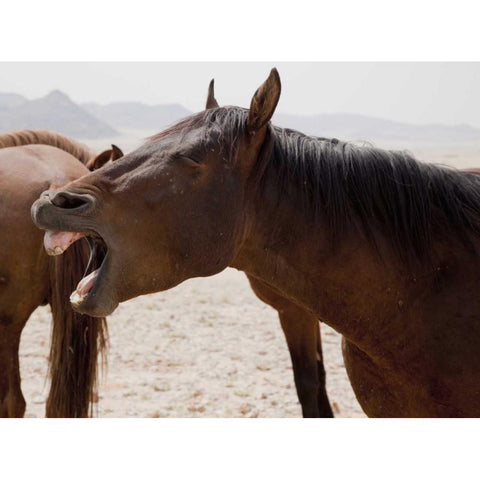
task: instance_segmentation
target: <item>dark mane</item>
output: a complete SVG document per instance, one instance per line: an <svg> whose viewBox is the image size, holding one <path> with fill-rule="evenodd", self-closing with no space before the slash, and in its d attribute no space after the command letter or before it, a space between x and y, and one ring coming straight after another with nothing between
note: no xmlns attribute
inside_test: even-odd
<svg viewBox="0 0 480 480"><path fill-rule="evenodd" d="M314 138L289 130L273 128L273 154L267 165L266 176L273 175L278 179L279 191L288 192L313 219L324 217L334 240L347 231L348 226L355 223L376 247L378 234L384 236L402 260L426 260L430 255L435 239L456 237L469 249L474 249L470 236L480 234L480 177L442 166L421 163L413 158L408 152L384 150L370 146L364 147L337 141Z"/></svg>
<svg viewBox="0 0 480 480"><path fill-rule="evenodd" d="M268 136L257 167L261 173L263 184L274 181L276 189L268 188L269 195L274 190L278 196L275 202L287 197L297 206L299 215L306 216L312 224L325 221L334 242L353 225L357 226L374 245L378 244L379 235L383 236L403 261L426 260L430 255L435 240L456 238L474 252L472 237L480 234L480 177L443 166L421 163L405 151L389 151L369 146L359 146L334 139L307 136L297 131L270 126ZM154 141L172 133L184 132L205 125L204 144L217 143L234 163L238 139L244 135L248 110L237 107L223 107L208 110L189 117L151 139Z"/></svg>

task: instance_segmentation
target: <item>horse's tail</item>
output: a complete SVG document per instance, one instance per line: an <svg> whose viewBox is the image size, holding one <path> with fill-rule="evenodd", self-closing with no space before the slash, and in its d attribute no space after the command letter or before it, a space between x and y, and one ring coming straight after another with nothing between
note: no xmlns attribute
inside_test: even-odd
<svg viewBox="0 0 480 480"><path fill-rule="evenodd" d="M98 401L97 393L98 363L98 355L101 354L102 365L105 365L105 352L108 341L107 325L104 318L94 318L74 312L69 302L69 298L84 274L89 259L89 246L85 239L81 239L74 243L61 255L50 258L50 283L51 287L50 302L53 318L49 370L51 378L51 386L46 411L47 417L84 417L91 416L93 412L93 404Z"/></svg>

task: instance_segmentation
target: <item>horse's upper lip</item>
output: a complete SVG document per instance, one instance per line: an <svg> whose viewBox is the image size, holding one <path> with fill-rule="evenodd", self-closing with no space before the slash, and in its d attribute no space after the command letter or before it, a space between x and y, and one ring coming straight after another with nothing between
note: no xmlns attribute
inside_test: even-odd
<svg viewBox="0 0 480 480"><path fill-rule="evenodd" d="M37 227L45 230L50 229L54 229L52 224L51 226L50 216L46 216L46 209L53 207L49 199L43 195L33 203L31 209L31 216L34 223Z"/></svg>
<svg viewBox="0 0 480 480"><path fill-rule="evenodd" d="M62 208L52 203L50 197L44 193L32 204L31 211L31 216L34 223L37 227L44 230L65 231L69 231L86 233L90 233L91 229L83 219L86 217L86 208L82 206L75 208Z"/></svg>

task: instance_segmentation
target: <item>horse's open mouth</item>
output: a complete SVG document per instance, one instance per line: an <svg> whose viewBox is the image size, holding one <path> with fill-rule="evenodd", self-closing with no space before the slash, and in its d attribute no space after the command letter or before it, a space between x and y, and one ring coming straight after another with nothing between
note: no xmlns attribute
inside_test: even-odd
<svg viewBox="0 0 480 480"><path fill-rule="evenodd" d="M70 232L60 232L46 231L44 239L44 244L47 254L53 256L62 254L66 250L77 240L84 238L88 241L90 248L90 256L83 277L77 285L75 291L71 293L70 300L72 306L77 307L81 305L90 295L94 295L96 282L104 263L108 250L104 240L96 234L86 235L82 233Z"/></svg>

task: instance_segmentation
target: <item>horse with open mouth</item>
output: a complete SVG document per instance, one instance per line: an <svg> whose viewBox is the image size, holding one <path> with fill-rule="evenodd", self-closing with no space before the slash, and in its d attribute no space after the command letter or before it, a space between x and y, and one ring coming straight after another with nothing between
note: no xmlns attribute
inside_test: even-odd
<svg viewBox="0 0 480 480"><path fill-rule="evenodd" d="M113 164L73 182L59 190L45 192L32 208L33 221L42 229L85 235L101 241L108 250L99 269L78 285L73 305L78 312L95 316L111 314L118 303L143 294L170 289L188 278L213 275L230 266L243 271L256 283L307 314L330 325L343 336L344 362L358 401L368 416L480 416L480 300L477 294L480 277L480 179L477 175L419 162L406 153L358 146L336 140L311 137L269 124L281 93L279 73L274 69L252 97L250 109L215 106L177 123ZM315 335L309 333L306 344L315 351Z"/></svg>
<svg viewBox="0 0 480 480"><path fill-rule="evenodd" d="M97 356L104 353L106 337L105 320L75 313L69 303L69 295L73 287L84 274L90 254L87 242L77 242L61 257L47 257L43 247L43 236L31 221L30 208L33 202L45 188L57 187L76 179L114 158L114 150L108 150L96 156L87 147L62 135L46 131L24 130L0 135L0 242L2 246L0 253L0 417L20 417L24 415L26 404L20 387L19 348L21 332L30 315L39 305L50 304L52 312L52 339L49 361L51 385L46 407L46 415L50 417L85 417L90 413L96 390L97 366ZM91 258L91 268L95 267L96 259Z"/></svg>
<svg viewBox="0 0 480 480"><path fill-rule="evenodd" d="M246 274L251 286L257 297L277 310L282 328L286 339L292 361L294 378L297 392L304 416L331 418L333 414L326 389L326 378L323 357L319 319L314 315L279 294L257 279ZM83 295L91 289L95 281L98 271L86 277L80 282L71 298L73 304L81 303ZM218 104L214 96L214 83L212 79L209 87L206 108L217 108ZM68 245L83 235L71 232L67 233L64 232L54 236L58 242L62 239L66 239ZM67 247L53 243L50 249L61 253ZM52 232L48 232L46 236L51 244ZM115 159L121 158L122 154L116 154Z"/></svg>

